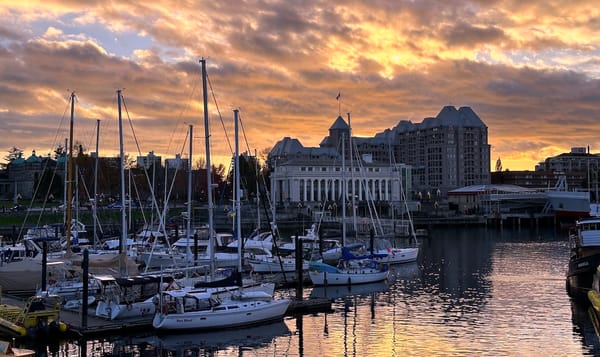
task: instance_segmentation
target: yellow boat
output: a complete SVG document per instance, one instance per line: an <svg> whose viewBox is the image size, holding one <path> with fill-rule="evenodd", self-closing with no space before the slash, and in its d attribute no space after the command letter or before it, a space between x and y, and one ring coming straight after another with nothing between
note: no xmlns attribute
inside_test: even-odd
<svg viewBox="0 0 600 357"><path fill-rule="evenodd" d="M23 307L5 304L0 304L0 330L14 337L35 337L41 334L53 334L65 332L67 329L67 325L60 321L60 312L61 300L59 296L55 295L37 295L29 298Z"/></svg>

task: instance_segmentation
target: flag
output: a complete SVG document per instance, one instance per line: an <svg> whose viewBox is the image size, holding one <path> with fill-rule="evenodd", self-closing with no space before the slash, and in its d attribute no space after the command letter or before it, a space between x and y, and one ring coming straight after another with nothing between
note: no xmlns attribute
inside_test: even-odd
<svg viewBox="0 0 600 357"><path fill-rule="evenodd" d="M336 100L339 100L341 96L341 92L338 92L338 95L336 96Z"/></svg>

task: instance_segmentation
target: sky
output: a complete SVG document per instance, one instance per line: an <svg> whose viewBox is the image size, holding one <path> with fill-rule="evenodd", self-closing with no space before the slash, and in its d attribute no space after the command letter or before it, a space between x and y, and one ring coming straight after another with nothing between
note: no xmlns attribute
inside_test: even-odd
<svg viewBox="0 0 600 357"><path fill-rule="evenodd" d="M193 162L206 155L200 58L208 62L211 162L228 164L233 150L233 109L240 110L240 151L266 152L285 136L296 138L305 146L318 146L339 113L350 113L354 136L372 136L406 119L419 124L425 117L435 117L445 105L470 106L487 125L493 171L499 158L505 170L533 170L538 162L576 147L589 147L591 152L600 154L600 9L596 1L447 0L291 1L203 1L1 0L0 11L0 161L13 146L23 150L26 158L34 149L38 155L49 155L69 137L69 94L75 91L74 142L91 152L98 143L100 156L115 156L119 149L116 90L122 90L124 152L133 157L153 151L162 157L189 156L188 127L193 126ZM98 119L100 136L95 135Z"/></svg>

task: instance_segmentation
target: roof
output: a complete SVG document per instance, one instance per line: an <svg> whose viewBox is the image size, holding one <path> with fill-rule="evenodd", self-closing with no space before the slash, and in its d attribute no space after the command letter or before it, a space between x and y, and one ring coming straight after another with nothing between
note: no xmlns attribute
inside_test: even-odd
<svg viewBox="0 0 600 357"><path fill-rule="evenodd" d="M349 128L349 126L344 119L340 116L338 116L330 128L330 130L348 130Z"/></svg>
<svg viewBox="0 0 600 357"><path fill-rule="evenodd" d="M515 185L501 184L483 184L481 185L473 185L460 188L449 191L447 195L475 194L478 193L492 192L501 193L525 193L536 192L536 190Z"/></svg>

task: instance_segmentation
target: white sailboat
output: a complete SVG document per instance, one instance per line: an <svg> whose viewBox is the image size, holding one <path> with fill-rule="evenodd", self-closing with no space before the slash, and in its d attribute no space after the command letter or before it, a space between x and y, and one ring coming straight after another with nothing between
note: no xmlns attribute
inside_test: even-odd
<svg viewBox="0 0 600 357"><path fill-rule="evenodd" d="M285 299L274 299L273 295L260 291L247 291L240 287L228 296L222 298L212 291L198 292L185 289L170 291L162 291L158 300L159 307L154 315L153 327L160 330L168 330L213 329L246 326L279 319L283 317L289 306L291 300ZM235 193L238 240L241 241L240 213L240 187L239 164L238 131L238 111L234 109L235 125ZM205 60L201 59L204 94L205 125L207 125L206 86L206 75ZM238 271L242 270L242 256L241 245L238 245L238 256L239 260ZM211 266L211 272L214 271L214 262ZM207 159L210 154L207 149ZM209 225L212 229L211 223L209 218Z"/></svg>
<svg viewBox="0 0 600 357"><path fill-rule="evenodd" d="M375 262L371 257L355 257L349 253L348 247L342 247L342 258L338 266L331 265L318 261L311 261L309 264L309 277L314 285L348 285L370 283L386 280L389 274L389 270L387 265ZM342 159L342 176L345 176L345 137L342 133L341 143ZM346 235L345 208L342 217L342 233L343 245L346 245ZM345 207L345 199L347 192L345 178L342 178L342 207Z"/></svg>

